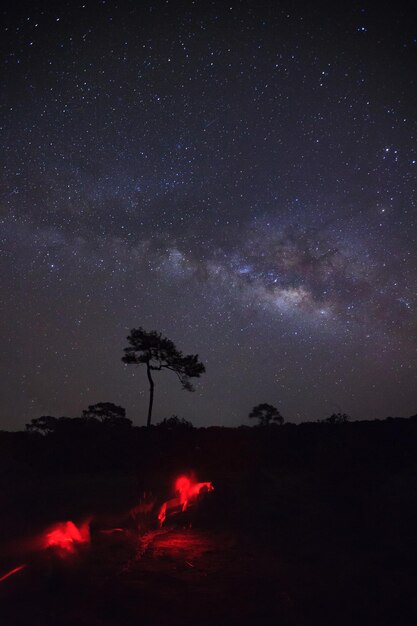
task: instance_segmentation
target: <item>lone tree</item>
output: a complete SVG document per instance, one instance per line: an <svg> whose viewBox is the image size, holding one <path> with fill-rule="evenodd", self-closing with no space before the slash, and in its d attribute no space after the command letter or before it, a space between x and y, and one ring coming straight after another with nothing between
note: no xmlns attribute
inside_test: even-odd
<svg viewBox="0 0 417 626"><path fill-rule="evenodd" d="M280 425L284 424L284 419L276 407L272 405L265 403L261 403L253 408L249 415L249 418L254 418L259 420L259 426L268 426L272 421Z"/></svg>
<svg viewBox="0 0 417 626"><path fill-rule="evenodd" d="M198 355L185 355L177 349L173 342L156 331L147 332L142 328L132 329L127 339L129 346L124 349L125 355L121 358L125 364L146 365L150 391L147 426L151 425L152 412L154 395L154 381L151 372L165 369L173 371L178 377L183 389L190 391L194 390L189 378L197 378L206 371L204 365L198 361Z"/></svg>

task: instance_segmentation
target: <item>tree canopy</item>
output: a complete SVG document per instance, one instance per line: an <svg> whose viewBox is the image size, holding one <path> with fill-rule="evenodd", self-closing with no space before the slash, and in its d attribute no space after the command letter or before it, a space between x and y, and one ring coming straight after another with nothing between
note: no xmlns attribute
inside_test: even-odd
<svg viewBox="0 0 417 626"><path fill-rule="evenodd" d="M254 418L259 420L259 426L267 426L272 422L281 425L284 423L284 419L276 407L267 403L262 403L255 406L249 414L249 418Z"/></svg>
<svg viewBox="0 0 417 626"><path fill-rule="evenodd" d="M36 432L45 435L53 433L65 434L79 432L96 432L100 429L111 427L120 429L130 428L132 425L131 419L126 418L126 412L124 408L109 402L101 402L93 405L89 405L88 409L82 411L82 417L65 417L43 416L32 419L30 423L26 424L26 429L30 432Z"/></svg>
<svg viewBox="0 0 417 626"><path fill-rule="evenodd" d="M120 406L110 402L101 402L93 405L89 405L87 410L83 410L82 414L84 418L91 419L97 419L107 425L121 427L129 427L133 424L130 419L126 418L126 410Z"/></svg>
<svg viewBox="0 0 417 626"><path fill-rule="evenodd" d="M129 345L124 350L123 362L128 365L146 365L147 373L150 389L147 425L150 426L151 422L154 393L154 383L152 372L166 369L175 372L183 388L188 391L195 391L190 381L191 378L199 378L205 371L205 367L198 359L198 355L189 354L185 355L177 349L173 342L156 331L146 331L141 327L132 330L127 339Z"/></svg>
<svg viewBox="0 0 417 626"><path fill-rule="evenodd" d="M338 412L340 413L334 413L329 417L322 420L324 423L333 424L339 424L348 422L350 418L349 417L346 413L342 413Z"/></svg>
<svg viewBox="0 0 417 626"><path fill-rule="evenodd" d="M172 415L172 416L163 420L157 424L158 428L169 430L186 430L194 428L191 422L182 418L180 418L176 415Z"/></svg>
<svg viewBox="0 0 417 626"><path fill-rule="evenodd" d="M53 432L56 430L59 420L64 418L59 418L52 416L42 416L41 417L32 419L30 423L26 424L26 429L30 432L37 432L45 435Z"/></svg>

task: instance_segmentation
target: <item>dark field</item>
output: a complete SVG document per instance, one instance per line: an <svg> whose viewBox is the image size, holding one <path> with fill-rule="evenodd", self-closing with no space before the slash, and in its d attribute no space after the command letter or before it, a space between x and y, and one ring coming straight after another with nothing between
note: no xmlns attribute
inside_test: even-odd
<svg viewBox="0 0 417 626"><path fill-rule="evenodd" d="M47 454L48 447L59 443L41 441L42 451L33 453L34 443L4 435L8 452L0 480L2 499L0 577L13 567L26 563L26 568L0 583L0 623L9 626L87 625L91 626L247 624L416 626L417 622L417 440L415 423L408 419L375 424L301 427L236 430L217 429L164 435L139 433L129 438L123 463L105 462L114 467L78 471L66 461L53 473L56 456ZM156 524L158 505L170 495L170 486L177 473L194 468L200 480L212 480L216 488L186 512L170 518L161 530ZM53 522L70 519L77 523L91 515L91 543L64 559L51 550L33 550L33 539ZM145 502L155 501L154 510L128 512L143 499L145 487L149 489ZM132 445L137 454L137 467L133 467L130 454ZM96 446L96 465L104 450ZM83 464L83 451L78 447L78 463Z"/></svg>

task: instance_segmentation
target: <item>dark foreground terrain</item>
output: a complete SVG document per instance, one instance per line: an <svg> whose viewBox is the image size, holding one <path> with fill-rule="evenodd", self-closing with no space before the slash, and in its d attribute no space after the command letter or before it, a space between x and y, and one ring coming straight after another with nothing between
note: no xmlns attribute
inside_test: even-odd
<svg viewBox="0 0 417 626"><path fill-rule="evenodd" d="M417 620L417 480L415 427L407 423L397 430L391 424L371 447L362 435L357 440L354 431L326 431L321 438L306 431L299 440L277 430L274 435L240 433L233 448L239 454L204 455L203 439L198 442L195 463L187 459L201 480L212 480L216 487L187 512L170 518L161 530L155 520L160 502L171 495L169 487L178 470L184 471L184 461L177 458L177 440L164 467L144 467L82 472L60 471L54 475L46 468L24 468L19 458L9 473L1 473L2 512L0 546L0 575L23 563L26 567L0 583L0 624L10 626L90 626L262 624L305 626L339 625L415 626ZM91 541L64 558L53 550L35 550L31 539L53 522L72 518L77 524L89 515L91 519ZM145 483L153 488L146 501L155 506L128 513L142 497ZM256 453L243 455L242 435Z"/></svg>

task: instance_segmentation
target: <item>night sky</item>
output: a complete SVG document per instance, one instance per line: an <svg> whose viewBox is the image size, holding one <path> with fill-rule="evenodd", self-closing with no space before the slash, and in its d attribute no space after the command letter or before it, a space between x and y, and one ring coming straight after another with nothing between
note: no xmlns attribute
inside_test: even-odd
<svg viewBox="0 0 417 626"><path fill-rule="evenodd" d="M174 373L156 373L154 422L176 413L198 426L250 424L247 415L256 403L274 403L287 421L316 420L342 410L356 420L415 414L416 258L416 70L417 24L415 12L404 3L229 2L217 1L100 1L36 2L4 2L1 17L1 263L0 428L15 430L39 415L76 416L91 403L109 401L124 406L136 426L146 424L148 391L145 368L124 366L121 359L129 329L140 326L169 336L184 353L197 353L208 371L196 383L196 393L183 392Z"/></svg>

